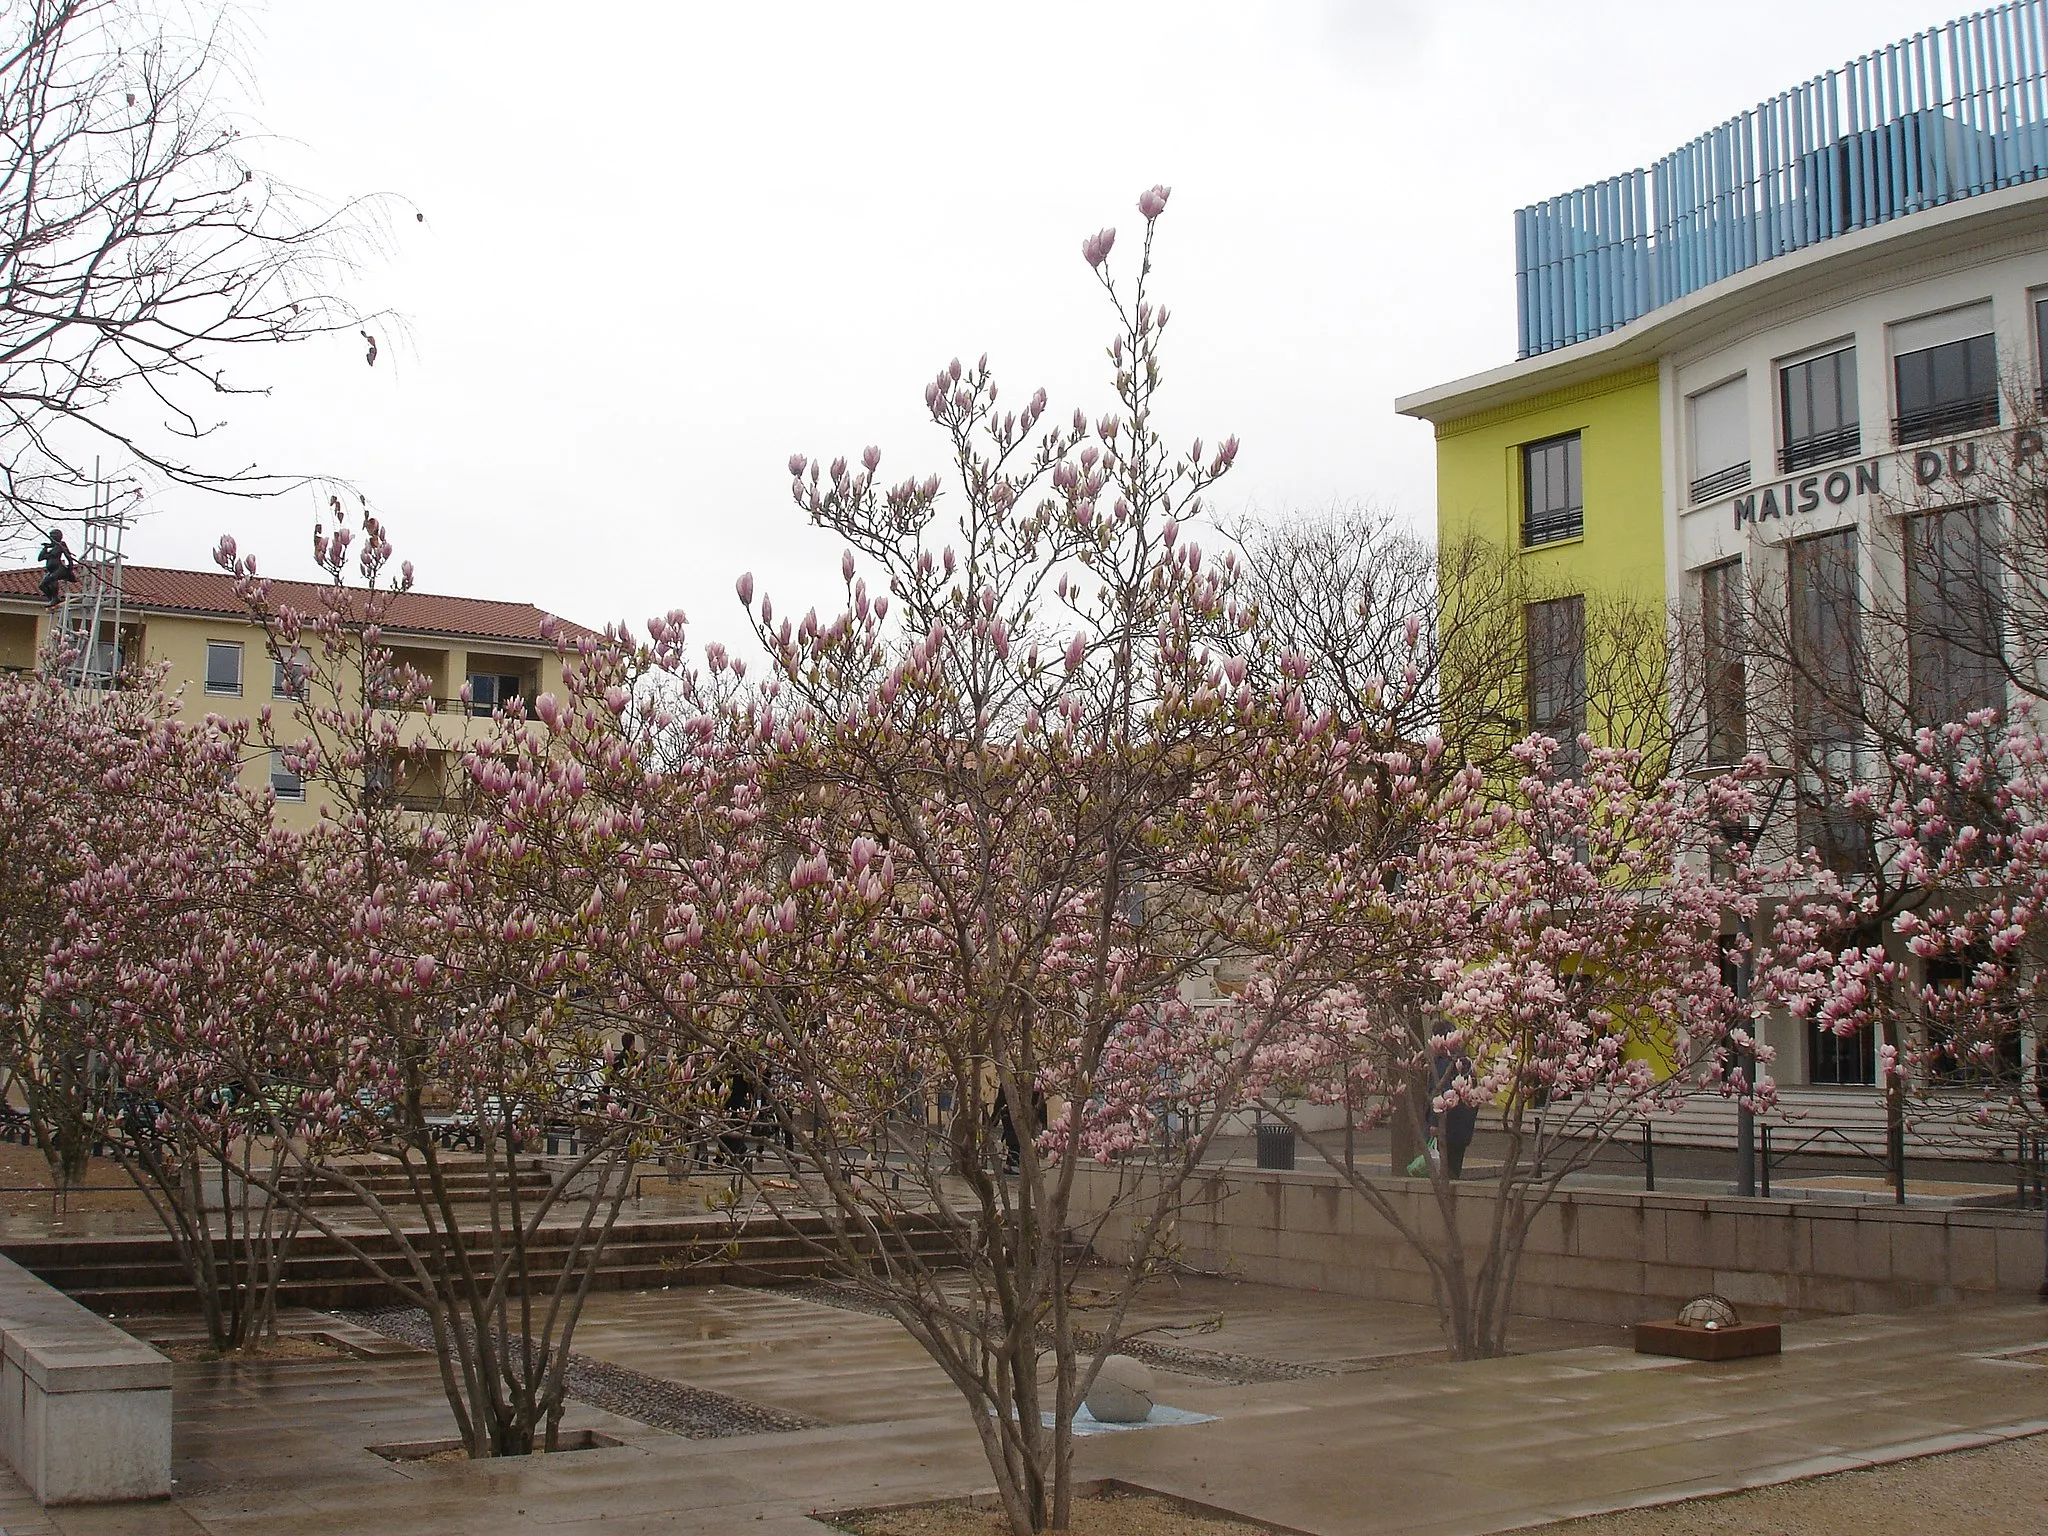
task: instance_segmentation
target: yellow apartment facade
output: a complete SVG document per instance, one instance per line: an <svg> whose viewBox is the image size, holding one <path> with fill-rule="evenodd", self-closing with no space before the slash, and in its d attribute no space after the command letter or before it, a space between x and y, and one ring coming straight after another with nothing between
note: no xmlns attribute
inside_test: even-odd
<svg viewBox="0 0 2048 1536"><path fill-rule="evenodd" d="M506 700L562 691L561 664L554 639L543 637L544 627L571 640L590 632L526 603L409 592L394 597L382 626L383 641L397 661L424 675L437 705L431 720L420 711L419 730L434 746L392 789L403 805L426 810L439 803L450 760ZM221 572L123 565L117 640L110 621L102 627L102 646L112 648L107 671L162 665L167 690L182 694L187 714L253 721L267 707L287 740L292 734L288 718L304 685L288 658L277 655L236 594L232 578ZM41 569L0 572L0 668L33 668L66 612L47 609L38 591ZM242 776L252 788L270 784L286 822L308 822L318 814L319 792L304 785L275 752L253 747ZM312 583L270 581L272 602L318 613L324 588Z"/></svg>

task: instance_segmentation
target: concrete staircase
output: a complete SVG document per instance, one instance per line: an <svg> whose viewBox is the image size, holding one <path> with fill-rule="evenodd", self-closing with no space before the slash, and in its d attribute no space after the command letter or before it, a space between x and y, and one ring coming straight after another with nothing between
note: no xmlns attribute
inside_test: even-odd
<svg viewBox="0 0 2048 1536"><path fill-rule="evenodd" d="M601 1258L592 1289L640 1289L674 1285L773 1284L845 1277L847 1265L813 1245L830 1231L823 1218L693 1216L621 1222ZM197 1304L188 1273L169 1239L160 1235L21 1240L0 1244L0 1253L95 1312L114 1316L192 1310ZM397 1305L404 1299L333 1237L308 1233L294 1243L287 1264L280 1304L327 1310ZM559 1276L570 1248L570 1231L545 1229L528 1253L532 1272L543 1285ZM928 1262L943 1265L955 1257L952 1239L933 1221L914 1224L906 1234L906 1248ZM399 1245L386 1233L365 1230L355 1242L395 1270L401 1265Z"/></svg>
<svg viewBox="0 0 2048 1536"><path fill-rule="evenodd" d="M508 1198L510 1181L516 1179L520 1199L525 1204L545 1195L551 1184L549 1171L540 1159L520 1159L509 1176L503 1168L492 1170L478 1154L442 1152L438 1159L444 1185L456 1203L486 1204L491 1198L494 1179L499 1199ZM367 1193L381 1202L402 1207L413 1199L413 1183L393 1159L381 1158L356 1160L346 1168ZM364 1208L362 1198L350 1188L332 1182L321 1185L301 1196L305 1207L329 1211ZM417 1173L424 1188L424 1172Z"/></svg>

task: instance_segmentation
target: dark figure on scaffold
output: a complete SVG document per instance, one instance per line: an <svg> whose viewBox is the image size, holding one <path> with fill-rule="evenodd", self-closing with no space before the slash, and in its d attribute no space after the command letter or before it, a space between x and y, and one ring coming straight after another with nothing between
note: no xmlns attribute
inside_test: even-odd
<svg viewBox="0 0 2048 1536"><path fill-rule="evenodd" d="M62 588L65 583L75 584L78 580L71 552L61 530L51 529L37 555L44 565L44 575L40 584L40 590L49 608L54 609L62 602Z"/></svg>

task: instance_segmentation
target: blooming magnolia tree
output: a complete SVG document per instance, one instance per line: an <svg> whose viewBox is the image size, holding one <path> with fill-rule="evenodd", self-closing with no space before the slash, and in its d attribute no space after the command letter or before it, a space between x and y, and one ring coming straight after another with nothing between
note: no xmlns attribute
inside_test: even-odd
<svg viewBox="0 0 2048 1536"><path fill-rule="evenodd" d="M659 1068L642 1053L622 1052L580 1002L571 959L602 898L589 879L570 897L575 867L522 840L516 813L528 801L578 798L581 768L529 745L520 715L438 729L426 679L397 662L382 641L382 622L411 570L387 580L392 550L378 522L364 518L360 546L345 523L314 540L328 583L311 613L275 600L251 561L224 540L219 557L301 693L289 720L263 716L255 735L301 776L322 812L303 830L254 819L234 898L181 914L174 939L124 974L129 1030L114 1046L136 1092L153 1095L163 1116L213 1151L237 1136L269 1151L240 1170L265 1197L348 1248L379 1278L427 1313L460 1436L473 1456L522 1453L556 1438L573 1331L644 1136L644 1078ZM542 864L568 918L521 901L532 864ZM116 895L158 890L144 864L109 873ZM548 1134L573 1150L543 1165L535 1157ZM337 1189L352 1198L353 1215L318 1198Z"/></svg>
<svg viewBox="0 0 2048 1536"><path fill-rule="evenodd" d="M1268 1102L1422 1259L1431 1277L1450 1354L1459 1360L1504 1354L1522 1253L1531 1229L1565 1178L1585 1168L1608 1142L1703 1085L1767 1096L1768 1088L1731 1079L1740 1013L1720 977L1722 915L1751 901L1687 855L1740 808L1741 785L1716 784L1694 799L1673 782L1639 790L1633 752L1589 747L1579 776L1559 772L1555 742L1538 736L1515 750L1522 771L1513 785L1490 785L1477 767L1440 763L1433 749L1413 755L1403 772L1434 787L1394 847L1356 844L1366 861L1328 917L1327 988L1317 1007L1261 1051L1260 1080ZM1428 1201L1418 1208L1294 1108L1301 1102L1343 1103L1369 1127L1402 1124L1416 1143L1462 1106L1484 1118L1497 1164L1477 1171L1488 1198L1474 1201L1440 1155L1427 1159Z"/></svg>
<svg viewBox="0 0 2048 1536"><path fill-rule="evenodd" d="M1921 730L1891 764L1890 801L1867 804L1890 850L1888 878L1912 898L1883 906L1866 890L1817 877L1812 893L1788 904L1777 920L1759 982L1794 1015L1845 1038L1870 1029L1879 1036L1879 1078L1896 1109L1895 1138L1917 1125L1951 1142L1975 1143L1988 1155L2007 1155L2018 1137L2048 1134L2041 1079L2048 973L2048 747L2031 707L2006 715L1987 709L1941 727ZM1899 937L1906 958L1885 942L1885 929Z"/></svg>
<svg viewBox="0 0 2048 1536"><path fill-rule="evenodd" d="M8 874L0 888L0 1050L12 1089L25 1106L28 1124L60 1190L80 1179L111 1102L103 1075L94 1069L89 1016L65 993L57 967L76 918L72 884L109 860L154 848L190 850L190 830L233 765L233 739L188 725L147 676L135 687L84 692L65 688L57 659L36 672L0 674L0 864Z"/></svg>
<svg viewBox="0 0 2048 1536"><path fill-rule="evenodd" d="M676 621L659 621L638 653L613 636L616 680L585 674L551 712L575 720L599 704L650 739L615 749L602 735L555 728L552 750L582 765L589 797L612 804L607 835L582 847L579 867L615 871L591 964L609 978L593 991L651 1023L654 1046L678 1065L676 1132L724 1147L736 1177L924 1346L964 1396L1016 1532L1066 1525L1072 1493L1072 1421L1224 1106L1241 1097L1256 1044L1305 993L1285 984L1198 1015L1184 995L1225 954L1286 952L1317 930L1321 907L1301 893L1335 866L1286 805L1372 799L1344 741L1301 694L1299 661L1277 686L1257 685L1231 565L1210 561L1183 529L1235 457L1236 443L1172 452L1154 418L1167 313L1150 294L1152 235L1168 195L1157 187L1140 199L1144 246L1128 287L1111 281L1108 230L1083 247L1116 311L1114 409L1054 421L1043 393L1006 408L986 364L949 364L925 390L958 476L882 482L878 450L828 466L792 460L793 496L815 523L845 539L843 611L783 618L745 576L737 588L772 667L756 685L715 645L702 676L683 667ZM1118 1157L1127 1182L1114 1206L1140 1236L1097 1321L1076 1319L1070 1289L1085 1251L1073 1190L1087 1153Z"/></svg>
<svg viewBox="0 0 2048 1536"><path fill-rule="evenodd" d="M284 1165L261 1098L207 1046L217 1031L235 1032L243 1059L260 1057L272 1020L263 998L261 949L241 936L266 916L259 895L280 853L267 792L249 792L235 782L246 743L244 728L211 717L196 729L169 718L97 748L106 766L100 784L111 792L106 821L129 829L82 845L69 883L63 938L49 959L49 991L96 1062L100 1089L92 1101L91 1133L114 1153L147 1197L187 1267L214 1347L222 1352L260 1345L273 1330L277 1294L296 1221L262 1192Z"/></svg>

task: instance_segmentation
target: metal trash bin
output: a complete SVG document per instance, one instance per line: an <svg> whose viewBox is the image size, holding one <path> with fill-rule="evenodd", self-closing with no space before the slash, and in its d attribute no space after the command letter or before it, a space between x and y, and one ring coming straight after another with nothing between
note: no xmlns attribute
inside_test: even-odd
<svg viewBox="0 0 2048 1536"><path fill-rule="evenodd" d="M1256 1127L1257 1145L1257 1166L1262 1169L1291 1170L1295 1167L1295 1133L1292 1127L1280 1124L1261 1124Z"/></svg>

